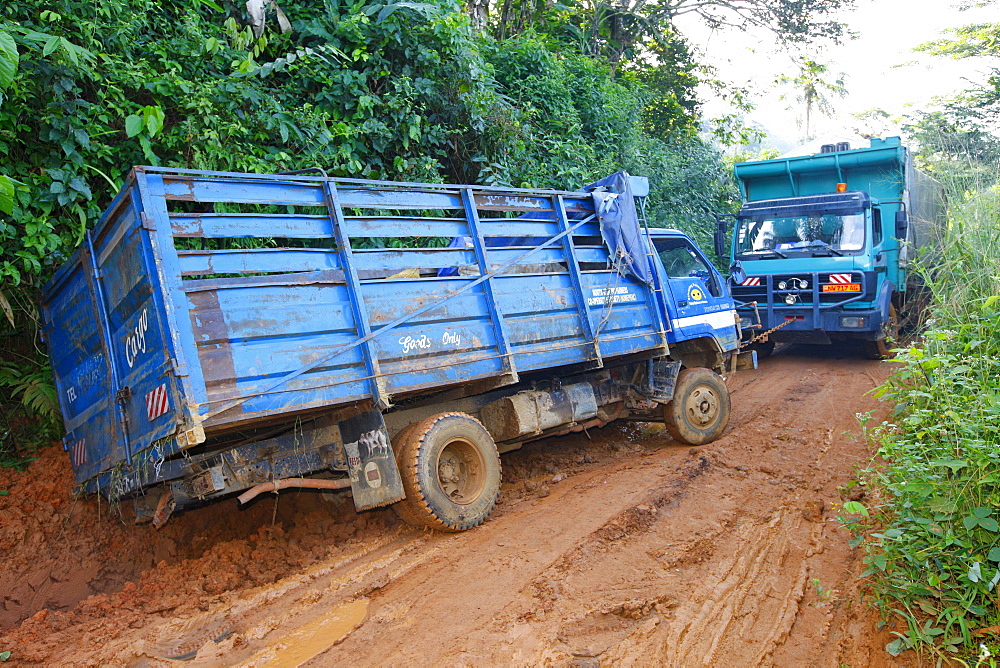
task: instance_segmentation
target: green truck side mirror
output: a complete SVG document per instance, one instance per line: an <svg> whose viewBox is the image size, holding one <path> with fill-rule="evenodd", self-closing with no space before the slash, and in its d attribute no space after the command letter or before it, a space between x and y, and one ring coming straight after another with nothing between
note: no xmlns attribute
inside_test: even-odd
<svg viewBox="0 0 1000 668"><path fill-rule="evenodd" d="M906 239L908 223L907 211L901 210L896 212L895 217L895 236L900 239Z"/></svg>
<svg viewBox="0 0 1000 668"><path fill-rule="evenodd" d="M717 257L727 257L728 255L726 242L727 238L728 226L726 220L717 220L717 227L714 233L714 246Z"/></svg>

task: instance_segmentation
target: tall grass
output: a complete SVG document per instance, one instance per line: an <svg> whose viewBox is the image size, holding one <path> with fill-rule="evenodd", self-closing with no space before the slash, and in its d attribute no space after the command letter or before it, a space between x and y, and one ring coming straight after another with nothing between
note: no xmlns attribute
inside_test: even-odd
<svg viewBox="0 0 1000 668"><path fill-rule="evenodd" d="M948 664L996 665L989 654L1000 654L1000 422L1000 169L951 155L936 174L949 192L949 222L939 254L925 256L920 272L933 297L924 335L895 358L899 365L877 394L895 404L890 419L867 430L878 449L878 460L864 472L873 488L865 507L854 505L855 515L841 518L856 534L854 545L862 544L876 602L887 617L897 617L905 623L894 628L897 638L886 647L893 655L911 649Z"/></svg>

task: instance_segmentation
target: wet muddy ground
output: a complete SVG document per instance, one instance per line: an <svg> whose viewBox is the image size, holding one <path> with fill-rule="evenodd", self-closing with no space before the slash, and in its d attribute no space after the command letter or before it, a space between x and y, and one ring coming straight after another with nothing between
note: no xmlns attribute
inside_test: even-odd
<svg viewBox="0 0 1000 668"><path fill-rule="evenodd" d="M386 510L357 514L348 495L296 490L263 497L241 510L234 499L176 516L162 530L133 525L104 503L72 497L69 459L58 447L45 450L26 472L0 471L0 558L0 651L9 650L14 665L149 666L445 665L908 666L906 655L894 659L883 651L892 627L876 631L877 616L863 604L856 575L864 569L834 516L844 500L840 490L870 458L855 413L881 408L866 392L884 380L890 365L862 360L853 350L793 347L730 379L734 416L724 437L698 449L680 444L654 425L627 423L535 443L503 456L504 481L498 506L486 525L458 535L412 529Z"/></svg>

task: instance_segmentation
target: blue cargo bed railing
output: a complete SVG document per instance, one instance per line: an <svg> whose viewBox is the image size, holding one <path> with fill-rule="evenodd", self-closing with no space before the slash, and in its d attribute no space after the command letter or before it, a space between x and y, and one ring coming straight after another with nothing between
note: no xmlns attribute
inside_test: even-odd
<svg viewBox="0 0 1000 668"><path fill-rule="evenodd" d="M153 447L156 460L203 441L208 434L290 417L333 406L368 401L385 410L397 396L478 380L497 386L516 382L520 374L571 365L601 366L607 357L666 350L663 294L659 288L613 270L591 197L586 193L368 181L291 175L274 176L136 167L118 198L92 232L92 268L82 253L59 272L46 290L46 320L52 324L70 310L77 321L98 320L99 335L52 331L69 352L53 362L67 418L67 445L89 453L76 469L80 481ZM88 367L92 376L114 376L116 392L98 382L74 406L66 402ZM501 246L490 239L515 237L543 240L531 246ZM83 300L84 279L99 282L105 294ZM455 236L471 238L471 248L446 247ZM443 268L457 268L454 276L437 276Z"/></svg>

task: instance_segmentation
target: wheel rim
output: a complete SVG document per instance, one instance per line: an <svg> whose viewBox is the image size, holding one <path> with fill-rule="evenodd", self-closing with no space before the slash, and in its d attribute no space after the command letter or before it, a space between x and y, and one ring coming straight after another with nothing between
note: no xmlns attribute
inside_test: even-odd
<svg viewBox="0 0 1000 668"><path fill-rule="evenodd" d="M437 463L437 481L442 491L454 503L464 505L476 501L484 490L487 480L485 463L477 447L471 442L462 438L457 438L448 442L442 450Z"/></svg>
<svg viewBox="0 0 1000 668"><path fill-rule="evenodd" d="M689 394L685 402L685 412L690 423L699 428L703 428L710 424L717 419L720 409L720 398L712 388L706 385L699 385Z"/></svg>

